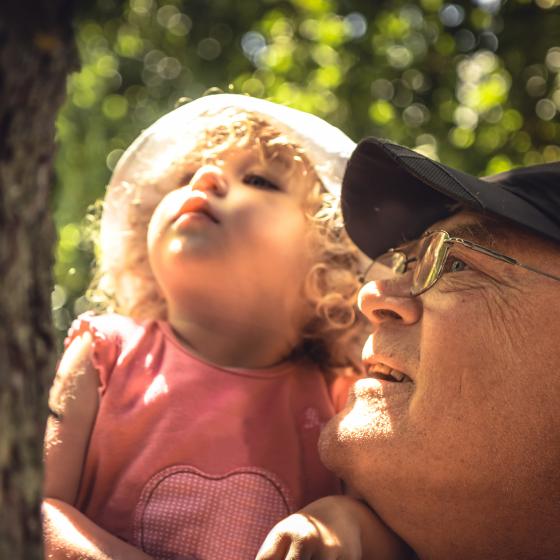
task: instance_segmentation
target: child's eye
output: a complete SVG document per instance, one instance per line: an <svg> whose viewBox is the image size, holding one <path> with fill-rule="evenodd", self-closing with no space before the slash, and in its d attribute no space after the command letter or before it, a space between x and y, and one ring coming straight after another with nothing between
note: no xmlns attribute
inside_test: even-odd
<svg viewBox="0 0 560 560"><path fill-rule="evenodd" d="M248 185L267 190L281 190L276 184L271 181L260 175L254 174L248 174L243 177L243 182Z"/></svg>

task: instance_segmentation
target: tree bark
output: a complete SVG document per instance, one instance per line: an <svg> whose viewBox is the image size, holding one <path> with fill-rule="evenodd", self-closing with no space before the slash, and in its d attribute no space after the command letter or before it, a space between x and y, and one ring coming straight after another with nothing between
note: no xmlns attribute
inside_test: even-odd
<svg viewBox="0 0 560 560"><path fill-rule="evenodd" d="M55 235L49 206L53 175L54 125L57 112L64 99L67 74L78 66L71 25L74 0L15 0L5 4L0 13L0 383L0 558L32 560L42 558L40 510L42 471L42 443L46 413L46 393L54 372L55 357L55 341L51 322L52 258Z"/></svg>

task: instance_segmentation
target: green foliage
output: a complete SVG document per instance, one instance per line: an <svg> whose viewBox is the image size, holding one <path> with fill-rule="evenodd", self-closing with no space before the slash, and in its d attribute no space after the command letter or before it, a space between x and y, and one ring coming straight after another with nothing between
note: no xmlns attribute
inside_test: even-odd
<svg viewBox="0 0 560 560"><path fill-rule="evenodd" d="M64 332L72 315L82 310L93 257L89 223L83 223L87 208L100 198L117 159L138 133L184 98L196 98L212 87L267 98L318 114L346 131L354 140L369 135L387 137L470 172L485 175L516 166L560 159L560 0L477 0L447 3L442 0L358 2L354 0L270 0L241 2L190 0L99 0L77 21L77 38L83 67L68 80L68 101L58 117L58 179L54 204L59 236L53 302L55 325Z"/></svg>

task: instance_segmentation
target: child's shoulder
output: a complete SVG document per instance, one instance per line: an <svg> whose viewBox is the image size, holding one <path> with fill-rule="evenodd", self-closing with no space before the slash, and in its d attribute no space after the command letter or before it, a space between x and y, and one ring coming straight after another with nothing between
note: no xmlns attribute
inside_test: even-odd
<svg viewBox="0 0 560 560"><path fill-rule="evenodd" d="M102 389L108 383L109 377L115 365L121 356L135 346L138 339L142 337L148 322L139 321L132 318L114 313L98 314L88 312L79 316L72 324L64 342L65 348L69 348L72 343L86 333L90 335L91 340L89 350L90 360L93 366L98 372Z"/></svg>
<svg viewBox="0 0 560 560"><path fill-rule="evenodd" d="M77 338L86 332L91 334L93 355L103 356L107 359L116 359L123 349L135 341L144 331L146 323L129 317L114 313L98 314L87 312L74 319L64 343L66 349Z"/></svg>
<svg viewBox="0 0 560 560"><path fill-rule="evenodd" d="M115 313L97 314L91 312L87 312L78 316L73 322L69 330L65 345L72 341L78 335L86 331L90 332L94 340L113 340L115 341L125 339L137 330L142 327L142 323L132 318Z"/></svg>

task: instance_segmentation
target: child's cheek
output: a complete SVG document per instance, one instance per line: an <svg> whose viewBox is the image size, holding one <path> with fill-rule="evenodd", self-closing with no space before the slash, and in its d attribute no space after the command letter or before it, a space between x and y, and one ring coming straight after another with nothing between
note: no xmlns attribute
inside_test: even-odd
<svg viewBox="0 0 560 560"><path fill-rule="evenodd" d="M147 238L148 244L148 248L151 249L157 240L162 236L163 232L163 226L165 222L165 217L167 213L166 204L166 199L157 206L152 216L148 225Z"/></svg>

